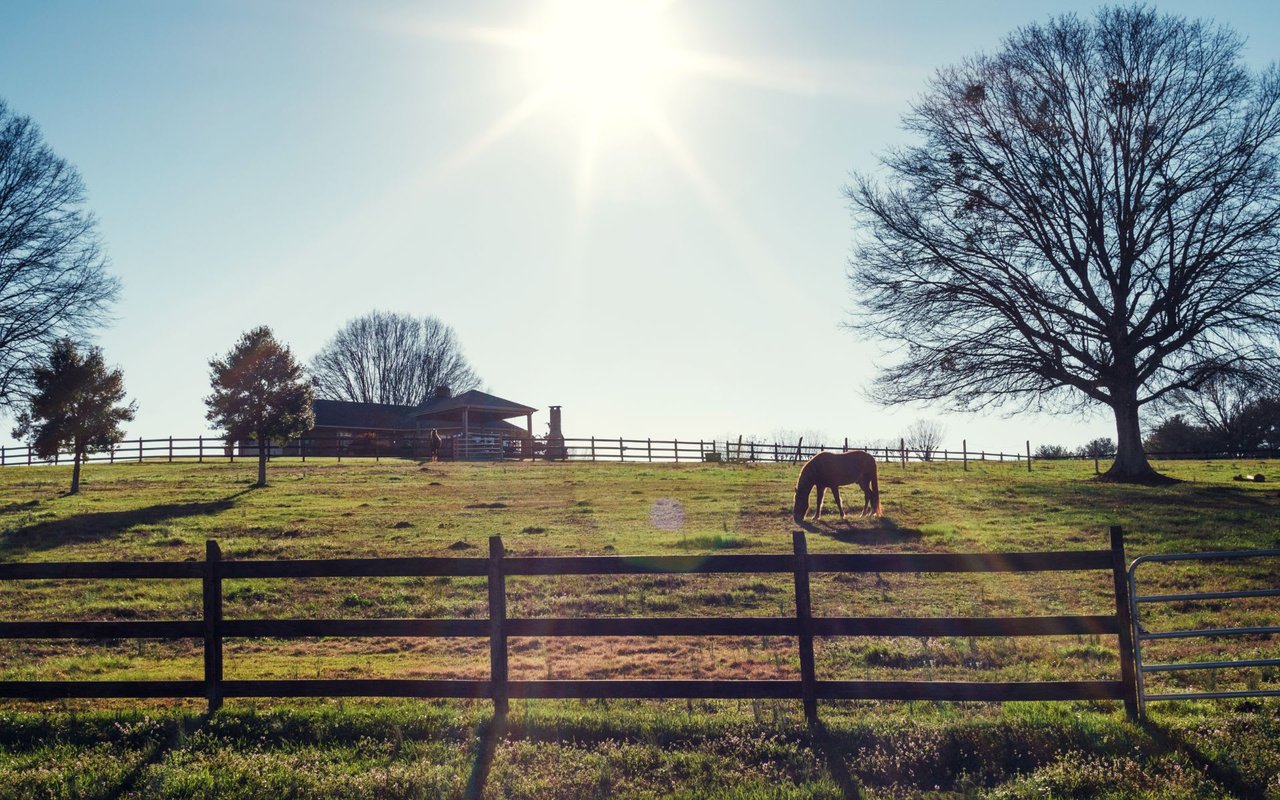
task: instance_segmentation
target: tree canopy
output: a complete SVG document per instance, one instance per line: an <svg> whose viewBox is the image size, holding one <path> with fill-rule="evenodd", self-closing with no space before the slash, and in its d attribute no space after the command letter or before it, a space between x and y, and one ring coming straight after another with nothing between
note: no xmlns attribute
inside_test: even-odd
<svg viewBox="0 0 1280 800"><path fill-rule="evenodd" d="M893 362L879 375L872 393L883 402L943 400L963 408L1063 409L1096 403L1111 407L1117 426L1117 456L1108 476L1122 481L1155 479L1142 448L1139 411L1173 392L1196 389L1220 375L1280 373L1280 76L1275 68L1252 74L1241 61L1241 38L1225 28L1134 6L1102 9L1089 21L1070 14L1015 30L997 51L939 70L904 122L921 142L891 151L882 160L887 180L858 175L847 192L860 233L849 275L858 306L850 326L857 332L893 344Z"/></svg>
<svg viewBox="0 0 1280 800"><path fill-rule="evenodd" d="M448 387L455 395L479 387L479 378L466 360L452 328L432 316L416 317L376 310L348 321L312 360L310 369L319 396L326 399L417 406L431 398L440 387Z"/></svg>
<svg viewBox="0 0 1280 800"><path fill-rule="evenodd" d="M69 448L73 454L73 469L70 493L75 494L79 489L82 462L86 453L112 447L125 437L120 424L134 419L136 404L122 405L125 395L121 370L106 368L100 348L92 347L83 357L70 339L63 339L54 344L45 363L34 367L32 377L33 391L29 409L21 414L13 434L17 438L26 438L36 454L43 459L51 458L60 451Z"/></svg>
<svg viewBox="0 0 1280 800"><path fill-rule="evenodd" d="M288 347L276 340L269 326L261 326L244 333L227 356L210 360L212 394L206 398L208 420L225 431L226 438L231 442L253 440L258 444L258 486L266 486L266 463L272 443L282 444L314 428L314 414L312 410L312 388Z"/></svg>
<svg viewBox="0 0 1280 800"><path fill-rule="evenodd" d="M33 391L32 378L34 369L65 336L78 340L104 322L118 291L118 282L106 272L107 260L101 248L94 217L84 209L85 189L77 170L46 146L37 126L27 117L15 115L0 99L0 406L10 405Z"/></svg>

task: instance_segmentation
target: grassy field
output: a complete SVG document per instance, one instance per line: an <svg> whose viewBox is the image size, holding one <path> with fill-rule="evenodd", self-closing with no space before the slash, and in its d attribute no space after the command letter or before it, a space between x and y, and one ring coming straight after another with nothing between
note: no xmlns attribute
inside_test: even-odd
<svg viewBox="0 0 1280 800"><path fill-rule="evenodd" d="M822 733L804 728L798 702L516 702L507 732L491 735L488 703L235 701L211 719L195 703L11 703L0 708L0 797L813 797L1280 796L1280 723L1272 700L1153 705L1149 723L1132 725L1113 704L827 703ZM86 468L82 495L66 498L67 468L0 469L0 560L200 560L206 539L218 539L227 558L480 555L496 533L514 555L788 552L795 467L783 465L301 463L273 462L270 488L252 490L253 464L132 464ZM1231 481L1239 473L1275 472L1274 463L1174 462L1158 466L1183 482L1163 487L1125 487L1091 481L1093 464L1039 462L1031 474L1012 464L883 466L884 519L838 519L833 509L808 531L811 552L1102 549L1109 525L1124 525L1129 554L1280 546L1280 488ZM825 678L1020 680L1115 678L1117 649L1109 637L955 638L835 640L817 643L818 675ZM1035 576L814 576L815 615L964 616L1110 612L1110 576L1054 572ZM513 678L795 677L799 666L794 640L763 637L672 639L562 638L511 642ZM789 576L648 576L508 579L512 616L794 614ZM482 579L228 580L225 613L229 617L483 617L486 613ZM367 640L229 641L226 678L486 677L489 663L483 640ZM199 678L202 658L195 643L0 641L0 679ZM195 619L200 611L198 582L42 582L0 586L1 619ZM1275 563L1225 570L1221 566L1144 567L1143 592L1274 585ZM1260 600L1164 606L1148 617L1149 628L1275 624L1277 603ZM1263 639L1233 643L1205 639L1150 649L1154 661L1277 656L1276 644ZM1165 678L1157 688L1280 688L1277 670L1212 670Z"/></svg>

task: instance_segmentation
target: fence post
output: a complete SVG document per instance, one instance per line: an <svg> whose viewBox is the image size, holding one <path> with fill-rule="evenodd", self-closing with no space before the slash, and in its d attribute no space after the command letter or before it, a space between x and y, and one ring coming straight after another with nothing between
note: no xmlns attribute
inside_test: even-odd
<svg viewBox="0 0 1280 800"><path fill-rule="evenodd" d="M0 466L5 466L6 452L7 447L0 445Z"/></svg>
<svg viewBox="0 0 1280 800"><path fill-rule="evenodd" d="M803 706L806 720L812 725L817 723L816 671L811 618L811 605L807 545L804 531L793 531L793 548L795 557L794 577L797 618Z"/></svg>
<svg viewBox="0 0 1280 800"><path fill-rule="evenodd" d="M222 593L220 564L221 556L219 545L213 540L207 540L206 545L206 557L203 586L204 678L209 713L216 712L222 705L223 654L222 649Z"/></svg>
<svg viewBox="0 0 1280 800"><path fill-rule="evenodd" d="M171 434L168 440L168 463L172 463L173 459L173 438Z"/></svg>
<svg viewBox="0 0 1280 800"><path fill-rule="evenodd" d="M962 453L963 467L964 471L968 471L968 462L967 439L962 440Z"/></svg>
<svg viewBox="0 0 1280 800"><path fill-rule="evenodd" d="M622 437L619 437L619 462L625 462L625 454L624 456L625 446Z"/></svg>
<svg viewBox="0 0 1280 800"><path fill-rule="evenodd" d="M143 439L139 436L138 443L138 460L140 464L143 460Z"/></svg>
<svg viewBox="0 0 1280 800"><path fill-rule="evenodd" d="M1130 596L1124 549L1123 532L1121 526L1111 526L1110 531L1110 544L1117 619L1119 630L1119 644L1121 668L1121 678L1125 688L1124 708L1128 717L1134 719L1138 718L1140 701L1138 696Z"/></svg>
<svg viewBox="0 0 1280 800"><path fill-rule="evenodd" d="M803 436L799 438L796 448L796 456L795 461L800 461L802 457L802 450Z"/></svg>
<svg viewBox="0 0 1280 800"><path fill-rule="evenodd" d="M1032 463L1030 443L1028 439L1026 442L1027 470L1030 473L1032 470Z"/></svg>
<svg viewBox="0 0 1280 800"><path fill-rule="evenodd" d="M905 438L900 437L900 452L901 464L904 469L906 468L907 458L907 454L905 446Z"/></svg>
<svg viewBox="0 0 1280 800"><path fill-rule="evenodd" d="M508 658L505 625L506 612L505 579L503 568L504 547L500 536L490 536L489 543L488 586L490 633L491 686L495 715L505 716L509 710L508 687Z"/></svg>
<svg viewBox="0 0 1280 800"><path fill-rule="evenodd" d="M678 439L673 439L673 450L675 463L679 463L680 454L679 447L679 443Z"/></svg>
<svg viewBox="0 0 1280 800"><path fill-rule="evenodd" d="M595 437L592 435L590 444L591 452L591 460L594 462L596 459L595 444Z"/></svg>
<svg viewBox="0 0 1280 800"><path fill-rule="evenodd" d="M777 463L780 461L779 456L778 444L775 440L773 447L774 451L774 462Z"/></svg>
<svg viewBox="0 0 1280 800"><path fill-rule="evenodd" d="M647 437L646 441L647 447L647 457L649 462L652 462L652 442L651 438Z"/></svg>
<svg viewBox="0 0 1280 800"><path fill-rule="evenodd" d="M203 463L203 435L200 435L198 439L198 463Z"/></svg>
<svg viewBox="0 0 1280 800"><path fill-rule="evenodd" d="M847 435L844 440L844 444L843 449L844 453L849 451L849 441Z"/></svg>
<svg viewBox="0 0 1280 800"><path fill-rule="evenodd" d="M27 466L32 466L32 449L29 445L27 448Z"/></svg>

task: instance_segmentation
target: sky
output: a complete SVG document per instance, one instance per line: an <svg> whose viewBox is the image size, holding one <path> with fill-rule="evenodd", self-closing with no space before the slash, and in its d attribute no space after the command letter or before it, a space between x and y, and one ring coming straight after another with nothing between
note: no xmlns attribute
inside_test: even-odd
<svg viewBox="0 0 1280 800"><path fill-rule="evenodd" d="M96 337L109 363L120 366L138 412L129 437L212 435L204 416L211 358L228 351L244 330L266 323L307 362L346 321L374 309L437 317L452 327L487 391L536 408L535 433L545 433L549 405L562 405L565 435L664 439L791 435L859 443L896 438L919 418L945 425L947 447L1021 452L1025 441L1071 445L1115 433L1111 415L953 414L938 406L877 407L864 394L888 352L843 327L855 305L846 277L854 233L843 190L853 173L876 172L878 154L911 141L899 123L936 69L997 47L1014 27L1067 11L1090 15L1096 4L1015 0L864 2L860 0L676 0L657 3L469 0L465 2L189 2L4 0L0 5L0 99L38 124L51 148L79 168L121 291L113 324ZM1246 36L1245 58L1256 69L1272 63L1280 37L1280 3L1167 1L1153 6L1189 17L1209 16Z"/></svg>

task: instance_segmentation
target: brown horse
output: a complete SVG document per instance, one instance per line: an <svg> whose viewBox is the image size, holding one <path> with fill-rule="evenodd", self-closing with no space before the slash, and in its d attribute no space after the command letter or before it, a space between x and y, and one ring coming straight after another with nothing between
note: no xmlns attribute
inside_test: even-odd
<svg viewBox="0 0 1280 800"><path fill-rule="evenodd" d="M814 521L820 519L825 489L830 488L843 520L845 513L838 490L838 486L856 483L862 488L864 495L863 515L872 514L880 517L882 513L878 486L877 465L874 456L862 451L852 451L841 453L823 451L811 458L802 468L796 485L793 515L797 524L802 523L807 512L809 495L815 485L818 489Z"/></svg>

